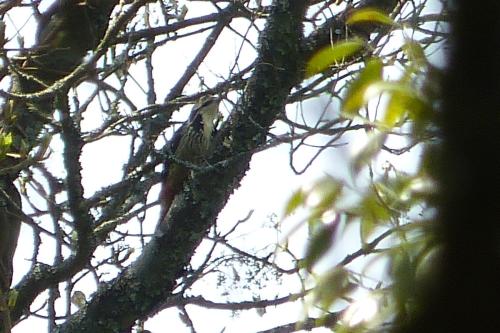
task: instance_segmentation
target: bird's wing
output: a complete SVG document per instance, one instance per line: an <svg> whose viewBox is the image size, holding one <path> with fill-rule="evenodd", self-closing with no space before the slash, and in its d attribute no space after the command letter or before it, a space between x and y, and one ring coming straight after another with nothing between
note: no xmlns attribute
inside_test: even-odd
<svg viewBox="0 0 500 333"><path fill-rule="evenodd" d="M184 132L187 126L187 124L185 123L175 131L172 137L167 144L168 149L167 150L170 155L175 155L175 153L179 145ZM167 157L164 162L164 167L163 172L164 176L167 176L168 174L169 165L171 164L171 159Z"/></svg>

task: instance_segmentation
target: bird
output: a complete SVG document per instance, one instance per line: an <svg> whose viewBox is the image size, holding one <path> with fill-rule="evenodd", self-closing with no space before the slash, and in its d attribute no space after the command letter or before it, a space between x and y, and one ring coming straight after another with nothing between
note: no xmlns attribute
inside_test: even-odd
<svg viewBox="0 0 500 333"><path fill-rule="evenodd" d="M44 79L50 83L63 77L79 64L88 51L94 49L98 44L108 26L109 17L117 1L112 0L56 0L39 18L36 36L37 44L35 51L30 54L30 60L28 64L33 68L38 69L37 74L42 74L40 79Z"/></svg>
<svg viewBox="0 0 500 333"><path fill-rule="evenodd" d="M212 95L204 95L194 106L188 119L174 134L169 143L171 153L175 159L170 158L166 158L162 174L160 197L160 224L166 223L166 216L170 208L175 197L182 189L186 180L189 176L190 170L189 166L175 161L181 161L196 165L202 162L210 153L212 146L213 138L217 130L217 123L220 118L219 108L220 98Z"/></svg>
<svg viewBox="0 0 500 333"><path fill-rule="evenodd" d="M37 15L38 23L35 46L12 59L17 70L13 71L11 92L18 94L28 94L42 91L49 87L72 72L77 66L83 62L87 52L94 50L103 37L108 26L111 14L118 0L56 0L42 13ZM23 138L22 147L15 143L16 149L24 150L36 141L43 124L49 120L54 108L54 95L50 94L32 101L21 99L11 99L6 105L7 114L13 114L7 118L16 120L2 123L5 132L14 132L14 138ZM95 75L95 65L89 66L85 76ZM56 95L63 95L67 93L68 87L61 87ZM13 127L8 128L11 122Z"/></svg>

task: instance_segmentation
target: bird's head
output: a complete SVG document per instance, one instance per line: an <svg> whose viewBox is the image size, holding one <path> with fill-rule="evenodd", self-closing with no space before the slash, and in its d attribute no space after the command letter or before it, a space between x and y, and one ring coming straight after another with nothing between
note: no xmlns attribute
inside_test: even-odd
<svg viewBox="0 0 500 333"><path fill-rule="evenodd" d="M220 116L219 108L220 100L221 100L219 96L210 95L206 95L201 97L195 105L191 114L191 120L193 120L199 116L201 116L202 121L205 126L212 127Z"/></svg>
<svg viewBox="0 0 500 333"><path fill-rule="evenodd" d="M208 143L214 132L216 128L216 123L218 122L220 114L219 111L219 105L221 98L217 96L209 95L205 95L199 99L193 108L190 118L190 126L197 131L202 131L206 143Z"/></svg>
<svg viewBox="0 0 500 333"><path fill-rule="evenodd" d="M219 107L220 99L218 96L210 95L202 96L195 106L194 109L201 114L204 119L210 119L214 120L218 117L219 113L218 109Z"/></svg>

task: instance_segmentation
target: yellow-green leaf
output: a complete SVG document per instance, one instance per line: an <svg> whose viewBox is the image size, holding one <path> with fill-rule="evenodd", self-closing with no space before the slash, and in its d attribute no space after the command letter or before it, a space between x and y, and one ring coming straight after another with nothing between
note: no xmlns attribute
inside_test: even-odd
<svg viewBox="0 0 500 333"><path fill-rule="evenodd" d="M13 139L12 137L12 133L8 133L6 134L0 134L0 145L1 149L9 148L12 143Z"/></svg>
<svg viewBox="0 0 500 333"><path fill-rule="evenodd" d="M7 153L9 153L13 140L12 133L1 133L0 131L0 157L2 157L6 156Z"/></svg>
<svg viewBox="0 0 500 333"><path fill-rule="evenodd" d="M15 289L14 289L10 291L9 292L8 300L7 304L8 308L14 308L16 304L19 292Z"/></svg>
<svg viewBox="0 0 500 333"><path fill-rule="evenodd" d="M299 188L292 196L288 201L286 207L285 206L284 216L288 216L295 212L296 209L305 203L305 200L306 196L304 192L300 189Z"/></svg>
<svg viewBox="0 0 500 333"><path fill-rule="evenodd" d="M391 130L395 125L399 123L403 120L406 113L407 107L409 103L409 96L405 95L400 92L396 92L391 95L386 108L384 117L382 121L382 125L388 130Z"/></svg>
<svg viewBox="0 0 500 333"><path fill-rule="evenodd" d="M329 67L341 63L356 53L363 48L365 44L363 40L359 38L355 38L349 40L341 41L323 48L316 52L308 61L306 65L306 78L322 72Z"/></svg>
<svg viewBox="0 0 500 333"><path fill-rule="evenodd" d="M401 83L393 82L395 83L387 83L379 88L383 89L391 94L388 102L382 124L384 126L389 130L402 121L407 113L413 118L418 118L418 116L426 107L426 103L420 98L412 87Z"/></svg>
<svg viewBox="0 0 500 333"><path fill-rule="evenodd" d="M374 192L368 192L360 203L357 209L360 217L360 235L363 242L366 243L368 240L368 238L372 233L375 227L382 225L391 219L392 216L389 208L381 204L377 196Z"/></svg>
<svg viewBox="0 0 500 333"><path fill-rule="evenodd" d="M425 111L428 107L425 102L417 94L414 88L403 82L389 82L378 79L374 68L367 73L365 69L360 75L357 81L353 82L344 101L343 111L345 115L352 118L357 115L357 111L368 103L372 99L384 93L389 94L389 99L384 117L379 124L389 130L395 125L403 119L407 111L413 119L413 117L417 118L420 113Z"/></svg>
<svg viewBox="0 0 500 333"><path fill-rule="evenodd" d="M405 44L404 44L402 48L405 53L412 62L422 65L426 63L427 61L424 50L420 44L416 42L411 40L407 40Z"/></svg>
<svg viewBox="0 0 500 333"><path fill-rule="evenodd" d="M377 23L387 25L395 25L396 23L386 14L379 10L372 8L365 8L363 9L357 10L351 14L348 18L346 22L349 25L353 25L359 23Z"/></svg>
<svg viewBox="0 0 500 333"><path fill-rule="evenodd" d="M367 61L364 69L360 72L357 78L351 83L344 100L343 111L344 115L351 118L357 115L358 110L366 104L371 97L373 97L376 92L369 89L373 84L381 81L383 73L383 64L381 60L377 58L374 58Z"/></svg>

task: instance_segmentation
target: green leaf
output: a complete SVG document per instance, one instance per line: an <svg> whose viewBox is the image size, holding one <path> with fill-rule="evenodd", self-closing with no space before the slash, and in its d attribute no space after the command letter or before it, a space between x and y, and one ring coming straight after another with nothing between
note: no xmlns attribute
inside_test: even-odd
<svg viewBox="0 0 500 333"><path fill-rule="evenodd" d="M359 80L364 80L363 82L355 83L356 87L352 88L345 100L343 112L350 117L356 116L359 109L367 104L371 99L386 93L390 96L383 119L378 124L382 126L384 130L390 130L397 124L403 120L407 113L413 118L417 118L421 113L426 111L429 107L425 101L418 95L414 88L403 82L392 82L377 80L373 73L361 73Z"/></svg>
<svg viewBox="0 0 500 333"><path fill-rule="evenodd" d="M342 111L346 116L351 118L357 115L360 108L367 104L370 98L376 96L377 91L371 91L371 86L382 81L383 69L383 64L381 60L377 58L371 58L366 64L364 69L359 74L357 78L350 85L345 98Z"/></svg>
<svg viewBox="0 0 500 333"><path fill-rule="evenodd" d="M305 202L306 196L304 192L300 189L293 193L293 194L291 198L289 199L285 208L284 215L285 217L290 215L294 213L298 207L302 206Z"/></svg>
<svg viewBox="0 0 500 333"><path fill-rule="evenodd" d="M315 203L314 207L321 210L321 214L326 210L331 209L334 205L339 196L342 192L343 187L341 182L335 178L328 176L326 176L317 181L310 194L311 195L315 195L319 197L319 200Z"/></svg>
<svg viewBox="0 0 500 333"><path fill-rule="evenodd" d="M2 149L9 148L13 141L12 134L13 133L9 133L5 134L0 134L0 149Z"/></svg>
<svg viewBox="0 0 500 333"><path fill-rule="evenodd" d="M369 137L368 141L365 145L356 155L353 159L353 170L356 175L365 167L371 164L371 163L381 150L382 145L385 141L387 137L387 134L383 132L374 132L374 134Z"/></svg>
<svg viewBox="0 0 500 333"><path fill-rule="evenodd" d="M419 65L423 65L427 63L427 58L424 51L422 47L419 43L416 42L411 40L407 40L405 44L402 47L403 51L405 52L409 59L411 61Z"/></svg>
<svg viewBox="0 0 500 333"><path fill-rule="evenodd" d="M404 118L407 109L406 105L408 101L408 96L398 92L396 92L390 96L385 112L384 117L382 121L382 125L388 130L391 130L395 125L400 123Z"/></svg>
<svg viewBox="0 0 500 333"><path fill-rule="evenodd" d="M308 243L308 246L306 250L306 255L304 261L305 268L308 270L311 270L312 266L318 262L331 246L332 244L334 234L337 229L337 224L322 224L316 231L313 236Z"/></svg>
<svg viewBox="0 0 500 333"><path fill-rule="evenodd" d="M9 293L7 305L9 309L11 309L15 307L17 300L19 292L15 289L11 290L10 289Z"/></svg>
<svg viewBox="0 0 500 333"><path fill-rule="evenodd" d="M361 218L360 233L362 241L366 243L368 238L371 234L375 227L380 225L390 220L392 215L390 210L382 205L374 192L369 192L362 201L359 206L359 214Z"/></svg>
<svg viewBox="0 0 500 333"><path fill-rule="evenodd" d="M315 290L315 300L321 305L323 309L328 309L334 302L342 297L352 290L352 285L349 281L349 272L342 267L337 267L324 274L321 278Z"/></svg>
<svg viewBox="0 0 500 333"><path fill-rule="evenodd" d="M391 267L392 275L396 282L393 288L394 297L399 309L403 310L404 312L409 301L413 298L416 284L415 277L415 263L411 259L408 253L402 247L398 249L395 249L393 255L392 254Z"/></svg>
<svg viewBox="0 0 500 333"><path fill-rule="evenodd" d="M416 205L418 205L436 190L436 186L430 178L424 175L408 176L409 175L399 174L396 178L381 182L375 182L374 187L381 198L388 207L395 211L402 212L406 212Z"/></svg>
<svg viewBox="0 0 500 333"><path fill-rule="evenodd" d="M306 65L306 70L305 77L307 78L322 72L329 67L343 62L347 59L352 56L364 47L365 43L362 39L358 38L342 41L323 48L316 52L309 60Z"/></svg>
<svg viewBox="0 0 500 333"><path fill-rule="evenodd" d="M11 149L11 144L12 146L13 140L12 133L1 133L0 131L0 158L6 156L4 155L8 154Z"/></svg>
<svg viewBox="0 0 500 333"><path fill-rule="evenodd" d="M372 8L365 8L363 9L357 10L351 14L348 18L346 22L348 25L352 25L360 23L377 23L387 25L396 25L396 23L386 14L379 10Z"/></svg>
<svg viewBox="0 0 500 333"><path fill-rule="evenodd" d="M400 178L386 182L377 182L373 184L373 187L381 201L388 207L397 210L401 205L399 204L400 200L400 196L398 195L402 187L402 183L403 181L400 176ZM405 178L404 182L408 182Z"/></svg>
<svg viewBox="0 0 500 333"><path fill-rule="evenodd" d="M375 219L371 218L373 217L365 214L365 218L361 219L360 224L360 236L361 240L364 244L368 243L368 239L376 227Z"/></svg>
<svg viewBox="0 0 500 333"><path fill-rule="evenodd" d="M429 106L428 106L426 102L419 97L414 89L409 86L395 83L387 86L388 90L392 93L389 99L381 125L387 129L385 130L391 130L396 125L401 125L407 114L413 119L419 119L423 113L427 112Z"/></svg>
<svg viewBox="0 0 500 333"><path fill-rule="evenodd" d="M381 222L385 222L390 220L392 216L391 211L386 207L381 204L377 199L375 195L373 195L367 200L363 203L365 205L361 208L364 209L364 218L370 218L375 223L380 224Z"/></svg>

